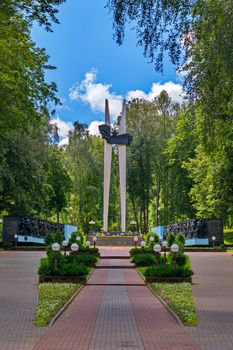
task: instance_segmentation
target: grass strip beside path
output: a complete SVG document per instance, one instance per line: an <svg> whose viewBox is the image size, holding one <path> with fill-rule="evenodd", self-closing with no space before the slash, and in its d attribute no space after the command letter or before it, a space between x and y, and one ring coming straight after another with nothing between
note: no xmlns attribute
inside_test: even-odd
<svg viewBox="0 0 233 350"><path fill-rule="evenodd" d="M36 314L36 319L35 324L39 327L47 326L51 320L62 307L72 296L76 292L80 286L80 284L66 283L43 283L38 286L38 302Z"/></svg>
<svg viewBox="0 0 233 350"><path fill-rule="evenodd" d="M175 312L185 326L196 326L198 323L192 291L192 287L190 283L152 283L150 285L156 293L160 295L167 303L171 309Z"/></svg>

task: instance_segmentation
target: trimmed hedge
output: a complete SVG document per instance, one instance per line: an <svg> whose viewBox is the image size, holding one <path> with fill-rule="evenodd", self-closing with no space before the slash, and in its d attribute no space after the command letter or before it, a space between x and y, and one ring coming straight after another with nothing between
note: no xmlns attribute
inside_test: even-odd
<svg viewBox="0 0 233 350"><path fill-rule="evenodd" d="M193 271L188 267L184 266L177 266L175 269L173 265L168 264L166 265L154 266L141 270L142 269L138 269L143 273L145 277L190 277L193 275Z"/></svg>
<svg viewBox="0 0 233 350"><path fill-rule="evenodd" d="M137 266L150 266L155 264L156 263L156 259L155 255L151 254L148 254L144 253L146 254L135 255L132 260L133 263Z"/></svg>

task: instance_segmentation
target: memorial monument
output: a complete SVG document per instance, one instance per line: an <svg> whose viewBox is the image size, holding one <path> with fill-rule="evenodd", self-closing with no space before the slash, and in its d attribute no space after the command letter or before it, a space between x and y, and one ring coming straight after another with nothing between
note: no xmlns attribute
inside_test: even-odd
<svg viewBox="0 0 233 350"><path fill-rule="evenodd" d="M112 145L117 145L118 149L119 163L120 189L121 211L121 229L122 233L126 233L126 146L129 146L133 138L130 134L126 133L126 100L123 101L122 112L120 119L119 132L118 134L116 131L111 131L110 117L108 100L105 100L105 124L99 125L99 130L102 136L105 141L104 146L104 193L103 216L103 228L104 232L108 232L108 223L109 201L110 184L111 176L112 147Z"/></svg>

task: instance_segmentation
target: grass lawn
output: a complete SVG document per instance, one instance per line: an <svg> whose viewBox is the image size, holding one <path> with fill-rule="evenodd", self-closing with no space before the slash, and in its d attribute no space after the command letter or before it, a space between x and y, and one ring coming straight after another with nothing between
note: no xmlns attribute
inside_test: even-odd
<svg viewBox="0 0 233 350"><path fill-rule="evenodd" d="M38 286L38 302L35 322L36 326L41 327L48 325L50 321L56 314L61 308L71 297L77 290L80 286L80 284L64 283L43 283Z"/></svg>
<svg viewBox="0 0 233 350"><path fill-rule="evenodd" d="M172 310L176 313L181 320L184 325L189 326L196 326L198 323L192 291L192 287L190 283L152 283L150 285L156 293L160 295L167 303Z"/></svg>

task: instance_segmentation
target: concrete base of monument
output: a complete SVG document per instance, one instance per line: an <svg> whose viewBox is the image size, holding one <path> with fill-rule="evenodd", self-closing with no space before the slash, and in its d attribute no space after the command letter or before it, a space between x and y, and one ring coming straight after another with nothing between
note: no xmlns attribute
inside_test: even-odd
<svg viewBox="0 0 233 350"><path fill-rule="evenodd" d="M135 243L134 242L134 236L99 236L101 237L97 237L96 246L128 246L133 247ZM138 240L137 245L140 246L140 242L144 239L142 237L138 237ZM93 236L88 236L88 238L87 239L92 242L93 238Z"/></svg>

